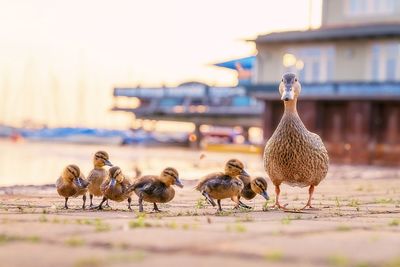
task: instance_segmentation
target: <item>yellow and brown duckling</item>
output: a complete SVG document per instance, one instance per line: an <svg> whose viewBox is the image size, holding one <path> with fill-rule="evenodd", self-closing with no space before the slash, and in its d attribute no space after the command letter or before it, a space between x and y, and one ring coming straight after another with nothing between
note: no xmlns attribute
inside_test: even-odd
<svg viewBox="0 0 400 267"><path fill-rule="evenodd" d="M309 197L307 203L303 209L308 208L312 208L311 202L314 189L326 176L328 169L329 160L327 151L321 139L318 135L307 130L297 112L297 100L301 91L301 85L296 75L292 73L285 73L279 86L279 91L284 102L284 113L279 124L271 137L266 144L264 152L264 166L267 173L275 186L276 198L275 207L285 209L285 206L280 205L279 200L280 188L281 182L294 186L304 187L309 186Z"/></svg>
<svg viewBox="0 0 400 267"><path fill-rule="evenodd" d="M231 159L226 163L225 168L225 172L220 172L212 173L202 178L198 183L195 188L197 190L201 192L202 194L212 206L216 206L214 199L217 199L218 206L218 210L222 212L221 203L221 199L230 198L236 203L235 209L241 206L244 207L239 200L242 191L244 187L243 182L237 177L240 175L248 175L244 169L244 166L242 162L236 159Z"/></svg>
<svg viewBox="0 0 400 267"><path fill-rule="evenodd" d="M103 194L100 189L101 184L108 178L108 171L102 167L107 166L112 166L111 162L109 160L109 156L107 152L103 151L99 151L94 154L93 161L94 168L91 170L88 176L88 180L90 183L88 188L89 192L90 200L90 207L94 206L93 205L93 196L101 197ZM105 204L108 205L108 202Z"/></svg>
<svg viewBox="0 0 400 267"><path fill-rule="evenodd" d="M86 197L86 191L87 193L89 183L83 178L79 168L77 165L72 164L65 167L60 177L57 179L56 184L57 191L59 195L65 198L65 206L64 204L65 209L69 209L67 203L69 198L72 197L83 196L83 202L82 209L85 209Z"/></svg>
<svg viewBox="0 0 400 267"><path fill-rule="evenodd" d="M244 186L243 190L241 192L240 197L244 197L247 201L252 199L258 194L262 196L267 200L269 200L269 197L267 191L267 181L262 177L258 177L254 178L247 175L241 175L240 174L239 179L243 182ZM250 208L250 207L241 202L239 198L240 205L246 208Z"/></svg>
<svg viewBox="0 0 400 267"><path fill-rule="evenodd" d="M178 171L175 168L169 167L163 170L159 176L153 175L148 175L137 178L131 188L136 194L139 198L139 211L143 213L143 201L153 203L155 213L160 211L156 203L166 203L172 200L175 195L175 191L172 185L175 185L181 188L184 186L179 179Z"/></svg>
<svg viewBox="0 0 400 267"><path fill-rule="evenodd" d="M131 210L131 197L132 193L129 189L131 184L127 178L123 174L121 170L118 166L114 166L109 169L109 177L104 181L100 187L101 193L102 191L103 198L100 204L97 208L101 210L104 203L109 199L117 202L121 202L127 199L128 203L128 209Z"/></svg>

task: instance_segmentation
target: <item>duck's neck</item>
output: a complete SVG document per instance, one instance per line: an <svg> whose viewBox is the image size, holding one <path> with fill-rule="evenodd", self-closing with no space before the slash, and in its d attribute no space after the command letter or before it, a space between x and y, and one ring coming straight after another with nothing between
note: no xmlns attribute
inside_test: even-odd
<svg viewBox="0 0 400 267"><path fill-rule="evenodd" d="M297 99L295 99L291 101L284 101L284 114L287 115L297 115Z"/></svg>

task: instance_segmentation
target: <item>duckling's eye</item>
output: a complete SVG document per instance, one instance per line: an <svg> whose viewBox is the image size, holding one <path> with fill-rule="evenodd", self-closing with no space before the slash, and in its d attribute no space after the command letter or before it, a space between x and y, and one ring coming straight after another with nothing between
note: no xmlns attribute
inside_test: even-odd
<svg viewBox="0 0 400 267"><path fill-rule="evenodd" d="M281 82L283 82L285 80L282 78Z"/></svg>
<svg viewBox="0 0 400 267"><path fill-rule="evenodd" d="M295 80L296 83L298 81L296 77Z"/></svg>

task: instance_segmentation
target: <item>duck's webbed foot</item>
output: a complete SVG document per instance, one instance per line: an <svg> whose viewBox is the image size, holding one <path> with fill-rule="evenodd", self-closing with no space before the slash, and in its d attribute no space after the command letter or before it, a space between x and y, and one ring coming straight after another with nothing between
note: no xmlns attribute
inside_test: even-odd
<svg viewBox="0 0 400 267"><path fill-rule="evenodd" d="M279 202L276 202L271 208L271 209L280 210L287 210L287 208L288 204L281 205Z"/></svg>
<svg viewBox="0 0 400 267"><path fill-rule="evenodd" d="M275 191L276 195L275 204L270 208L272 209L287 210L287 208L286 208L288 204L281 205L279 202L280 189L280 185L275 185Z"/></svg>
<svg viewBox="0 0 400 267"><path fill-rule="evenodd" d="M300 210L321 210L317 208L316 208L311 205L312 195L313 195L315 186L313 185L311 185L309 189L309 198L307 204Z"/></svg>
<svg viewBox="0 0 400 267"><path fill-rule="evenodd" d="M313 210L317 211L321 209L315 207L310 204L307 204L307 205L300 209L301 210Z"/></svg>
<svg viewBox="0 0 400 267"><path fill-rule="evenodd" d="M153 211L156 212L161 212L161 211L158 207L156 203L153 203L154 206Z"/></svg>

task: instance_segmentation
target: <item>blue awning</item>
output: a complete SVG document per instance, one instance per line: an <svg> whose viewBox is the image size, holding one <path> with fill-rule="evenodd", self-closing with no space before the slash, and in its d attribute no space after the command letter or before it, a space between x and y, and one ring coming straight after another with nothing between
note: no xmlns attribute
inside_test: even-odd
<svg viewBox="0 0 400 267"><path fill-rule="evenodd" d="M243 69L251 70L254 65L256 57L257 56L248 56L250 57L246 57L232 60L214 64L213 65L220 67L222 67L236 70L236 64L239 62Z"/></svg>

